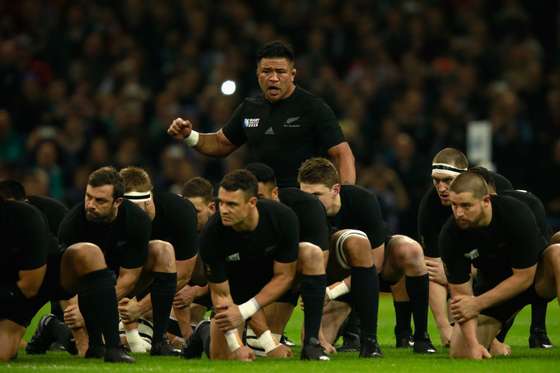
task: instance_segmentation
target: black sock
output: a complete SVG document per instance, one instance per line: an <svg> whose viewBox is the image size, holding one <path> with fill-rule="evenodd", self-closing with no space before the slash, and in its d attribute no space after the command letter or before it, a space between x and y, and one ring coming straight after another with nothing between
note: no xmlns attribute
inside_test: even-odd
<svg viewBox="0 0 560 373"><path fill-rule="evenodd" d="M427 335L428 312L429 302L429 281L428 274L412 277L406 276L405 283L407 292L409 296L414 323L414 337L421 339Z"/></svg>
<svg viewBox="0 0 560 373"><path fill-rule="evenodd" d="M343 326L342 335L344 337L348 335L353 335L351 334L358 336L360 335L360 320L358 315L354 309L352 309L352 310Z"/></svg>
<svg viewBox="0 0 560 373"><path fill-rule="evenodd" d="M201 342L202 342L203 350L208 358L210 357L210 343L211 327L211 323L209 322L201 325L200 326L197 331L199 335Z"/></svg>
<svg viewBox="0 0 560 373"><path fill-rule="evenodd" d="M502 325L502 328L496 337L497 340L503 343L504 343L506 337L514 322L515 318L516 317L512 317Z"/></svg>
<svg viewBox="0 0 560 373"><path fill-rule="evenodd" d="M321 323L324 299L325 295L326 275L302 275L301 280L301 295L305 306L304 309L304 344L307 344L311 338L319 339L319 331Z"/></svg>
<svg viewBox="0 0 560 373"><path fill-rule="evenodd" d="M176 273L153 272L154 278L151 290L151 296L153 316L153 322L154 326L152 344L155 345L155 344L163 341L163 336L168 326L170 312L172 307L172 303L176 292L177 277Z"/></svg>
<svg viewBox="0 0 560 373"><path fill-rule="evenodd" d="M377 335L377 323L379 292L379 282L375 265L369 268L359 267L353 267L351 270L351 289L352 301L355 307L356 312L359 316L361 328L361 341L371 338L376 339Z"/></svg>
<svg viewBox="0 0 560 373"><path fill-rule="evenodd" d="M412 335L410 320L411 320L412 310L410 301L394 301L393 303L394 305L396 321L395 328L395 336L400 337L404 337Z"/></svg>
<svg viewBox="0 0 560 373"><path fill-rule="evenodd" d="M59 301L51 301L51 314L55 315L56 318L61 321L64 321L63 311Z"/></svg>
<svg viewBox="0 0 560 373"><path fill-rule="evenodd" d="M115 287L116 282L113 272L106 268L86 274L80 278L80 282L78 290L78 302L80 310L85 321L88 334L90 347L97 347L103 345L102 334L105 339L106 346L111 348L119 346L119 339L118 324L119 320Z"/></svg>
<svg viewBox="0 0 560 373"><path fill-rule="evenodd" d="M531 323L530 330L531 334L538 332L542 332L546 333L546 315L548 302L544 300L538 300L531 304Z"/></svg>

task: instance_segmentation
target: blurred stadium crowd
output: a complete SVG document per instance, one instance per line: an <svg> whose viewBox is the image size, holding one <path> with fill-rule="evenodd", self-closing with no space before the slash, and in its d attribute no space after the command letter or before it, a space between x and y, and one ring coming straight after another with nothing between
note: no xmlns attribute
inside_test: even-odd
<svg viewBox="0 0 560 373"><path fill-rule="evenodd" d="M31 194L50 195L71 204L81 200L88 173L99 166L112 164L118 167L137 165L149 169L157 187L177 192L184 181L197 174L218 182L224 172L244 163L243 151L225 160L213 160L196 154L167 136L165 130L176 116L192 119L196 129L205 133L220 128L244 96L258 93L254 53L265 42L279 38L291 42L296 52L297 84L324 98L335 111L357 159L358 183L377 191L387 222L398 231L416 237L416 211L419 200L429 183L431 156L446 145L465 149L465 127L470 120L489 120L493 131L493 159L498 171L508 177L516 187L531 190L543 200L553 223L560 223L560 80L558 35L558 2L507 0L389 1L299 0L126 0L120 1L0 0L0 178L19 178ZM220 92L221 82L230 79L236 82L236 93L227 97Z"/></svg>

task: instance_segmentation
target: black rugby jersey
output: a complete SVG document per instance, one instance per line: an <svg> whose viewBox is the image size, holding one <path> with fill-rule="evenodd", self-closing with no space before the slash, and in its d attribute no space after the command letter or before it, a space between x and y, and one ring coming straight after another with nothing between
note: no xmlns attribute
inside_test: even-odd
<svg viewBox="0 0 560 373"><path fill-rule="evenodd" d="M67 246L80 242L90 242L100 247L104 254L108 267L118 273L119 268L137 268L143 266L147 257L148 245L151 234L151 220L145 212L133 203L125 199L119 207L117 216L114 221L107 223L90 222L86 218L84 203L80 203L73 207L61 223L59 233L59 241Z"/></svg>
<svg viewBox="0 0 560 373"><path fill-rule="evenodd" d="M492 209L492 219L489 226L464 230L459 228L452 216L441 229L440 240L441 256L445 266L449 283L460 284L467 282L471 274L471 263L478 269L477 276L483 287L487 289L492 288L513 274L512 268L519 269L527 268L536 264L545 246L534 216L525 203L508 196L495 195L491 197Z"/></svg>
<svg viewBox="0 0 560 373"><path fill-rule="evenodd" d="M325 209L319 199L314 196L304 192L296 188L283 188L279 190L279 198L281 202L291 208L297 215L299 222L299 241L313 243L325 251L329 249L329 226Z"/></svg>
<svg viewBox="0 0 560 373"><path fill-rule="evenodd" d="M442 228L452 214L451 206L442 205L440 199L434 186L430 186L421 200L418 211L417 220L418 236L424 251L424 255L428 257L440 258L439 239L439 235ZM498 194L506 190L511 190L512 186L511 182L503 176L497 173L491 172L496 184L496 189Z"/></svg>
<svg viewBox="0 0 560 373"><path fill-rule="evenodd" d="M341 207L338 213L333 216L329 216L329 222L331 226L331 231L333 232L344 229L355 229L366 233L373 249L384 243L388 237L388 231L382 217L381 210L376 196L373 192L359 186L351 185L342 185L340 191L341 203Z"/></svg>
<svg viewBox="0 0 560 373"><path fill-rule="evenodd" d="M30 270L38 268L46 264L48 252L48 240L49 234L48 226L44 217L38 209L24 202L8 201L0 202L0 232L2 239L0 246L2 257L0 264L0 282L12 282L17 281L19 277L18 272L22 270Z"/></svg>
<svg viewBox="0 0 560 373"><path fill-rule="evenodd" d="M296 87L292 95L285 99L272 103L268 101L262 96L247 98L238 106L227 124L223 127L223 132L230 142L238 146L246 143L253 161L263 162L274 169L279 187L297 187L297 175L300 165L306 160L312 157L326 156L328 149L343 142L344 138L336 117L333 111L323 100L301 88Z"/></svg>
<svg viewBox="0 0 560 373"><path fill-rule="evenodd" d="M210 219L201 233L199 253L204 263L207 277L210 282L219 283L228 280L234 301L242 301L249 297L253 296L273 278L273 262L289 263L297 260L299 237L298 220L294 212L286 206L277 202L265 200L259 200L257 204L259 219L257 226L254 231L238 232L229 227L222 224L219 212Z"/></svg>
<svg viewBox="0 0 560 373"><path fill-rule="evenodd" d="M196 212L191 202L178 196L178 195L168 192L155 192L153 195L156 212L152 225L151 239L157 239L169 242L174 248L176 260L184 260L189 259L197 254L197 234L196 229L197 225Z"/></svg>

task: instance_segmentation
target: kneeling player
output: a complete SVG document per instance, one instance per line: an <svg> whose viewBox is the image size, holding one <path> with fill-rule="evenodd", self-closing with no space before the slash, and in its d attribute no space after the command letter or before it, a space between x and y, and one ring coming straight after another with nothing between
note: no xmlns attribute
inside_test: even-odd
<svg viewBox="0 0 560 373"><path fill-rule="evenodd" d="M257 181L251 173L245 170L238 170L227 174L221 182L218 195L219 213L209 220L201 236L200 254L204 263L216 316L211 320L210 332L209 355L211 359L225 359L254 360L254 352L241 341L240 334L245 321L257 313L259 309L275 301L291 287L296 272L298 243L298 228L297 217L289 208L281 204L269 201L257 201ZM278 348L275 340L268 349Z"/></svg>
<svg viewBox="0 0 560 373"><path fill-rule="evenodd" d="M473 172L466 172L456 177L449 187L453 215L443 227L440 237L440 244L442 259L446 267L448 281L452 297L451 312L456 321L451 337L450 357L477 359L491 357L487 350L500 329L526 305L536 301L549 300L557 296L560 268L560 245L553 244L546 247L547 243L540 232L533 214L526 204L508 196L491 195L487 184L481 176ZM474 287L471 283L471 266L477 267L477 281Z"/></svg>
<svg viewBox="0 0 560 373"><path fill-rule="evenodd" d="M404 288L397 293L398 286L393 288L398 295L410 298L415 327L414 340L414 351L418 353L432 353L436 351L431 343L427 331L428 289L428 278L421 247L417 242L403 235L395 235L387 237L378 202L374 194L360 187L348 185L340 185L337 170L331 162L323 158L313 158L303 163L299 171L298 180L303 191L316 195L325 207L333 231L327 272L329 283L338 282L328 288L327 295L331 301L347 293L351 294L352 302L360 319L361 327L361 338L360 357L377 357L382 355L377 339L377 314L379 289L378 268L381 280L391 285L395 285L405 276ZM333 343L339 328L351 309L337 302L328 305L323 316L323 329L326 342Z"/></svg>

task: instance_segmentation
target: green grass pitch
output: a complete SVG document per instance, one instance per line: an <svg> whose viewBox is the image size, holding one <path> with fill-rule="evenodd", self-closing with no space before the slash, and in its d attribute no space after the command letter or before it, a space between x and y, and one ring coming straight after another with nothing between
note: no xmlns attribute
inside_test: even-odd
<svg viewBox="0 0 560 373"><path fill-rule="evenodd" d="M413 354L410 350L398 350L394 348L393 328L394 324L394 313L390 296L383 295L380 300L379 323L379 338L385 357L381 359L369 360L358 359L355 353L340 353L333 356L330 362L303 362L298 359L299 347L294 349L294 358L286 360L259 359L253 363L231 362L211 362L205 359L197 361L188 361L177 358L165 357L153 358L143 354L136 355L138 363L130 365L107 364L97 360L88 360L61 353L51 353L41 356L28 356L21 350L17 360L8 364L0 364L0 372L138 372L225 372L229 373L276 372L384 372L428 372L432 373L441 372L508 372L560 372L560 315L558 303L554 301L549 304L547 327L551 338L556 347L549 350L533 350L528 348L527 343L530 315L529 307L525 308L518 317L507 339L513 350L513 356L496 358L485 361L474 361L454 360L447 358L447 351L439 346L439 337L431 319L430 332L434 343L438 349L438 353L430 356L421 356ZM295 342L298 338L302 315L297 311L288 326L287 333ZM27 339L35 326L31 326L26 337Z"/></svg>

